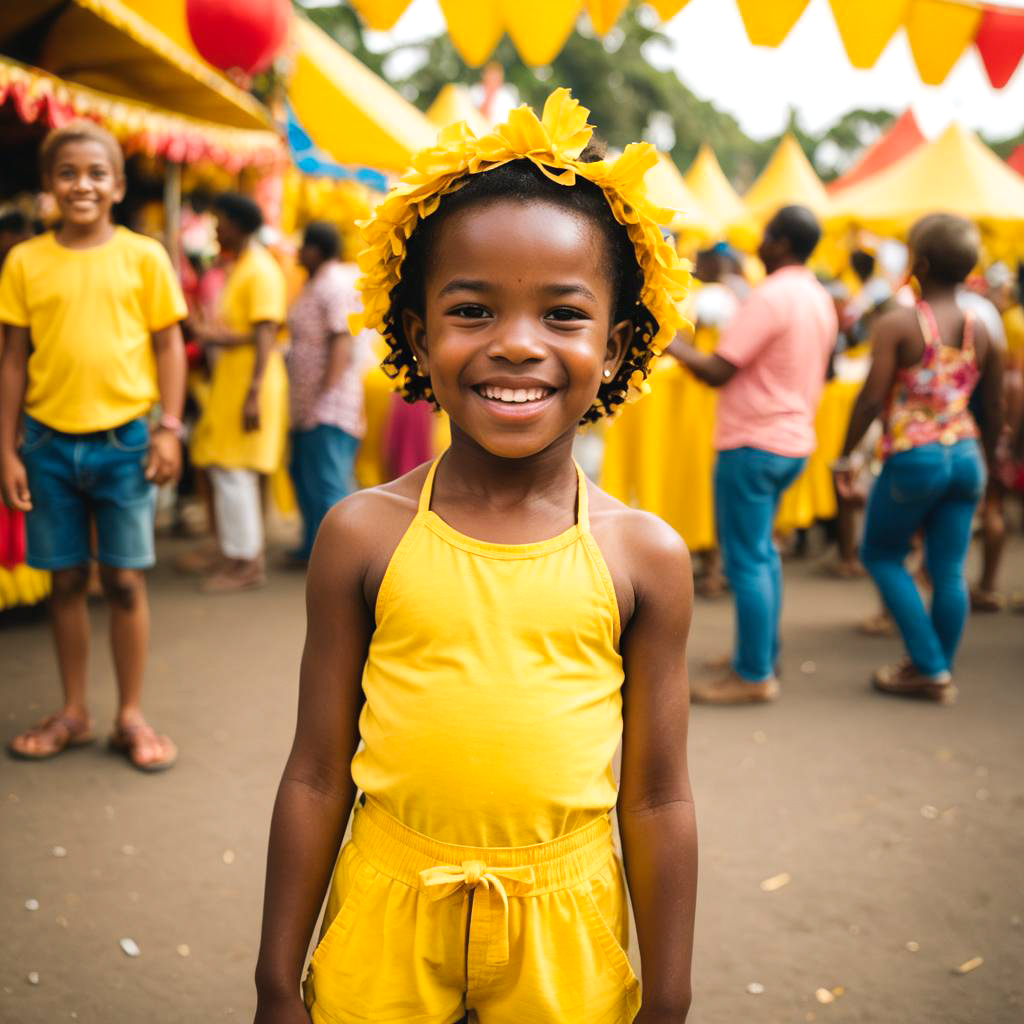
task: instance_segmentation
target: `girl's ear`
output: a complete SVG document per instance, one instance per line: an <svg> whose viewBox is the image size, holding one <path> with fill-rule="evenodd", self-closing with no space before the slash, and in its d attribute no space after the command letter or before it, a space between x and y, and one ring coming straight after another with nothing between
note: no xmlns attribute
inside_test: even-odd
<svg viewBox="0 0 1024 1024"><path fill-rule="evenodd" d="M422 376L429 376L425 323L421 315L408 308L403 308L401 315L403 332L412 350L416 363L417 372Z"/></svg>
<svg viewBox="0 0 1024 1024"><path fill-rule="evenodd" d="M632 343L635 331L635 323L630 320L624 320L612 327L608 337L604 365L607 377L611 378L615 376L625 357Z"/></svg>

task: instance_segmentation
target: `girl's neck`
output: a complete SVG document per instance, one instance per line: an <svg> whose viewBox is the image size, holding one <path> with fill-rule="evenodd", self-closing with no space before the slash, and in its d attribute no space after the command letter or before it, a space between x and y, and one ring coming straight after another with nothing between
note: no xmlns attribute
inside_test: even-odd
<svg viewBox="0 0 1024 1024"><path fill-rule="evenodd" d="M576 487L576 468L571 454L575 430L563 435L542 451L522 458L505 458L491 454L452 423L452 444L444 458L442 471L445 489L462 500L486 507L514 507L531 498L560 497L563 491L574 491Z"/></svg>

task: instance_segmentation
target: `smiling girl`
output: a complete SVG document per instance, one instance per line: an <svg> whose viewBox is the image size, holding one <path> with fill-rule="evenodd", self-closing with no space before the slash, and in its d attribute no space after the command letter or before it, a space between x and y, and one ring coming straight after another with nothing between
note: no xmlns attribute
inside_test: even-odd
<svg viewBox="0 0 1024 1024"><path fill-rule="evenodd" d="M427 398L449 413L453 444L437 462L337 504L320 529L310 566L297 730L273 814L258 982L258 1022L539 1022L682 1022L689 1008L697 840L686 761L688 699L685 656L692 601L690 561L682 540L658 519L620 505L588 482L571 457L576 427L616 409L678 327L674 304L688 280L643 193L643 175L656 158L651 146L631 146L615 164L589 161L587 113L561 89L548 100L541 122L525 107L483 139L458 126L422 155L365 229L363 294L366 325L381 330L391 350L385 362L409 399ZM323 931L312 960L304 1004L297 993L304 957L333 867ZM627 958L627 885L637 925L644 994ZM610 811L617 806L626 877L613 847ZM612 759L622 741L621 786ZM341 843L354 804L352 840Z"/></svg>

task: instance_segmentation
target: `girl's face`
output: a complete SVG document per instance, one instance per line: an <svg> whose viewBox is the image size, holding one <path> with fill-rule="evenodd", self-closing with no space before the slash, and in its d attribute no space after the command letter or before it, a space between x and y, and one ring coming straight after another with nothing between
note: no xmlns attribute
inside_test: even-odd
<svg viewBox="0 0 1024 1024"><path fill-rule="evenodd" d="M558 440L574 434L576 426L595 398L605 370L615 374L632 339L632 322L612 323L614 294L604 251L608 245L600 228L589 219L551 203L496 200L465 208L447 218L437 232L425 278L425 317L405 309L402 324L417 357L420 372L429 376L435 397L459 429L492 455L519 459L542 451Z"/></svg>

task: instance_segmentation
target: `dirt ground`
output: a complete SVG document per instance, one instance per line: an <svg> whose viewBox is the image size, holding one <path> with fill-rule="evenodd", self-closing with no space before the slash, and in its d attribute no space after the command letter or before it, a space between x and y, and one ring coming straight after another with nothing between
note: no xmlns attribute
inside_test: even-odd
<svg viewBox="0 0 1024 1024"><path fill-rule="evenodd" d="M776 706L694 710L690 740L702 853L692 1024L817 1022L892 1024L1018 1024L1024 1017L1024 618L1006 613L971 618L959 663L960 703L951 709L878 697L867 689L869 670L898 654L897 641L860 638L851 627L876 607L869 584L824 579L812 561L787 565L783 699ZM265 590L231 597L202 597L167 565L181 542L165 542L151 584L155 624L148 690L148 712L182 747L180 764L168 774L147 778L97 745L36 766L0 759L0 1021L18 1024L251 1020L266 838L274 791L290 740L304 620L301 576L276 573ZM0 716L4 738L50 710L58 687L46 623L40 619L0 625ZM732 623L729 602L698 604L691 645L693 666L727 648ZM94 607L93 710L101 728L113 716L113 686L102 605ZM1005 585L1024 589L1024 541L1016 539L1005 567ZM792 879L776 891L763 892L759 883L786 872ZM976 956L985 963L963 976L954 969ZM130 959L118 943L133 938L142 954ZM819 988L837 992L829 1005L815 998Z"/></svg>

